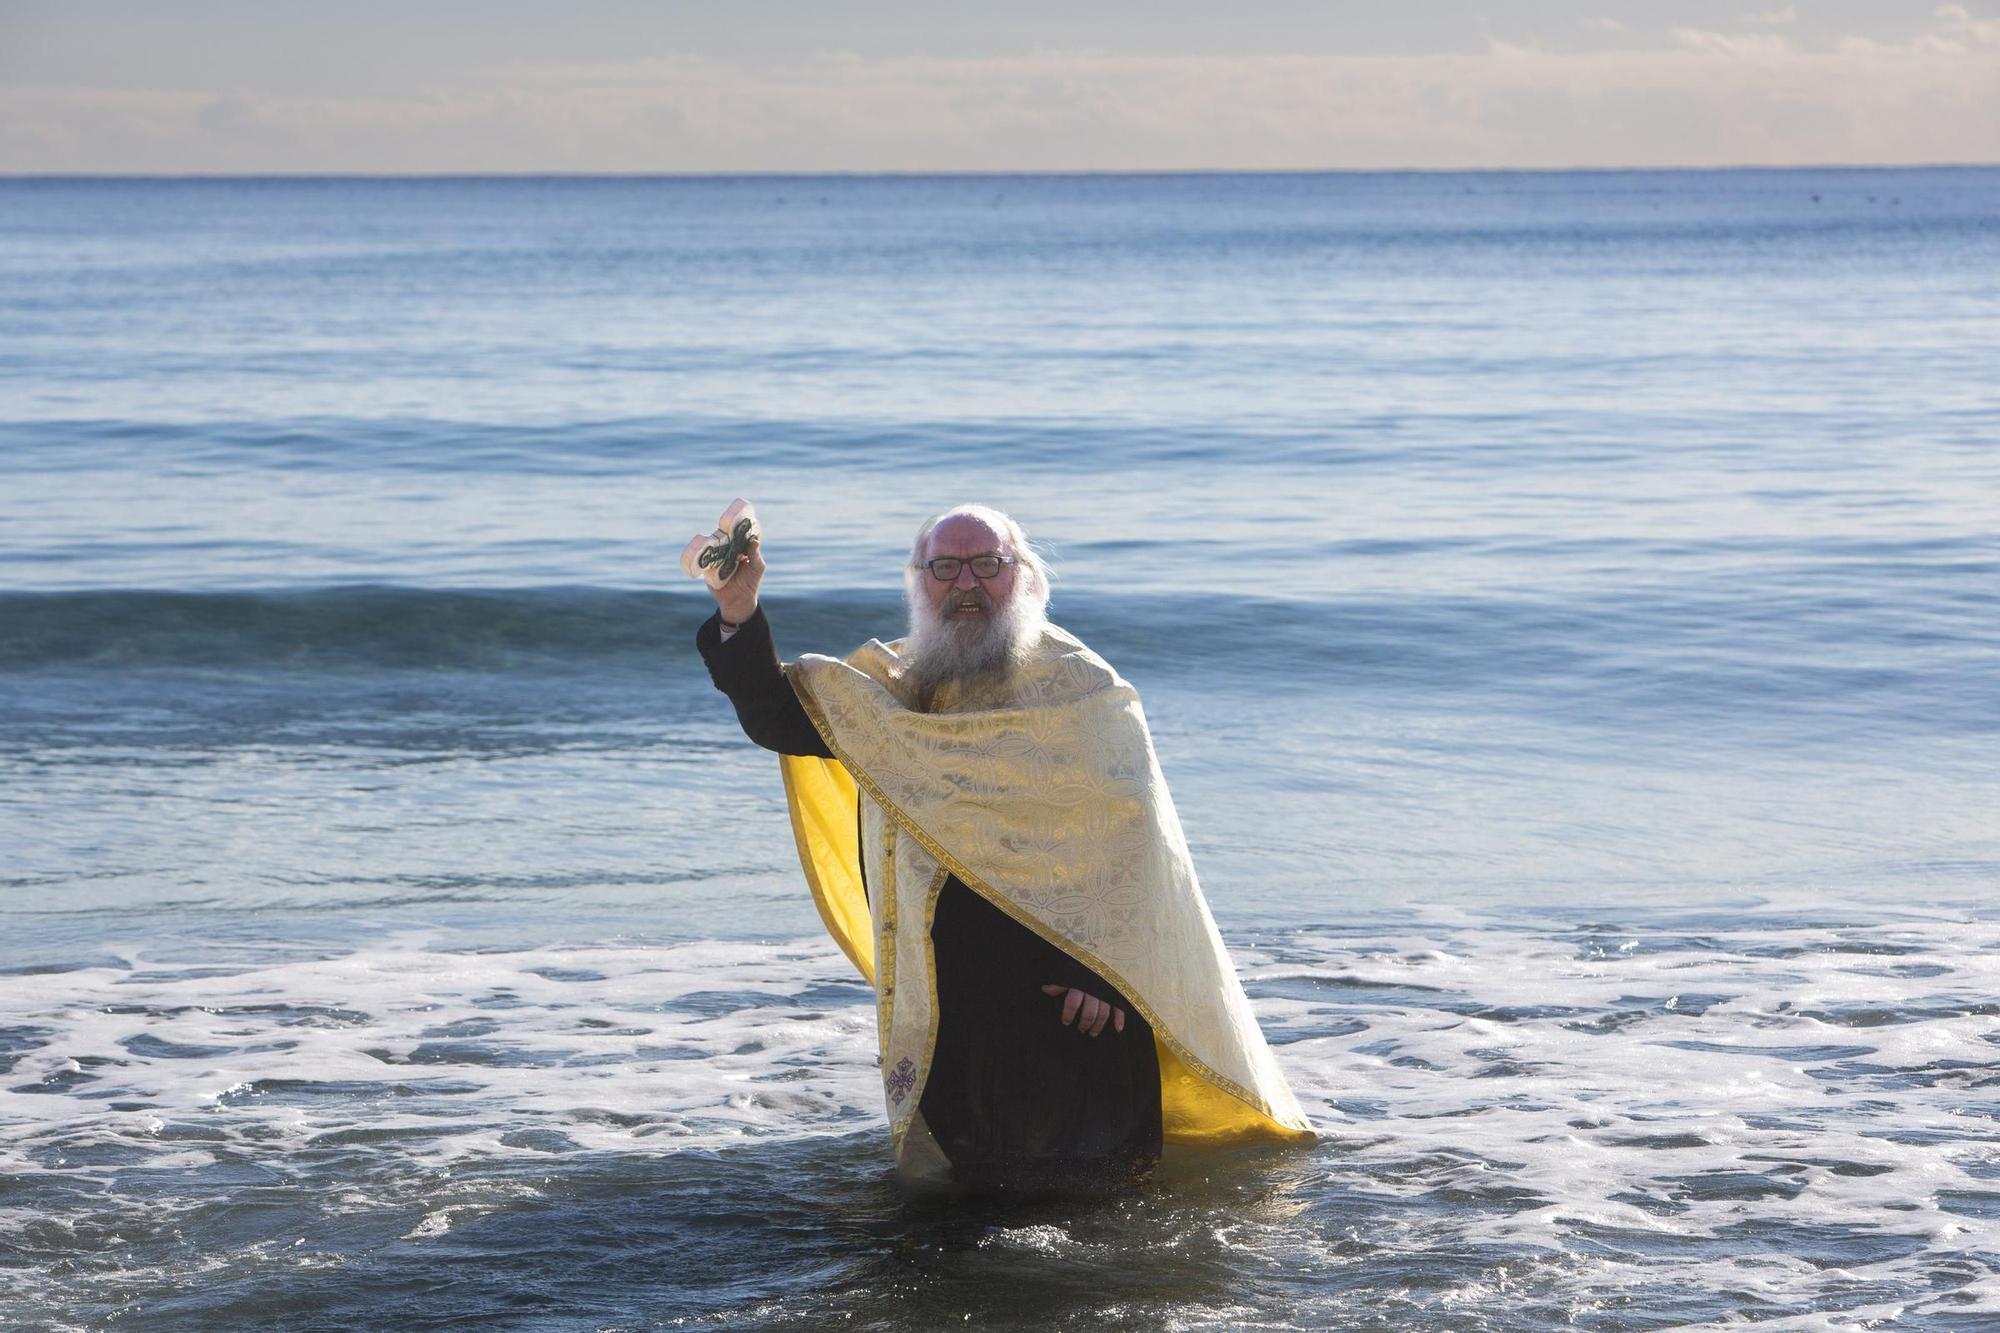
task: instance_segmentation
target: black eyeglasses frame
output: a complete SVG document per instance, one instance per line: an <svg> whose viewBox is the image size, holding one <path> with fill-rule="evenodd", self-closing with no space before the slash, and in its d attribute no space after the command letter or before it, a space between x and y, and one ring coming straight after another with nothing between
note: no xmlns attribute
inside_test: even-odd
<svg viewBox="0 0 2000 1333"><path fill-rule="evenodd" d="M1019 564L1019 557L994 553L985 553L971 557L937 557L916 566L928 571L938 581L955 582L961 567L970 565L976 578L982 581L997 577L1002 567ZM994 564L991 573L981 573L977 563L991 560ZM941 572L939 566L949 565L949 573Z"/></svg>

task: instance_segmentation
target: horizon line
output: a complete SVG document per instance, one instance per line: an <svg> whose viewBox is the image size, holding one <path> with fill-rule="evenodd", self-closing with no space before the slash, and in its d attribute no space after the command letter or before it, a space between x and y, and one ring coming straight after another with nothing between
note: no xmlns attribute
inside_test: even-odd
<svg viewBox="0 0 2000 1333"><path fill-rule="evenodd" d="M199 171L177 172L121 171L0 171L0 180L256 181L261 180L508 180L513 179L666 180L965 178L988 179L1113 177L1152 178L1195 176L1269 177L1288 176L1515 175L1846 171L1869 172L2000 169L2000 160L1905 163L1859 162L1788 162L1715 164L1413 167L1189 168L947 169L879 169L662 171L578 171L525 169L514 171Z"/></svg>

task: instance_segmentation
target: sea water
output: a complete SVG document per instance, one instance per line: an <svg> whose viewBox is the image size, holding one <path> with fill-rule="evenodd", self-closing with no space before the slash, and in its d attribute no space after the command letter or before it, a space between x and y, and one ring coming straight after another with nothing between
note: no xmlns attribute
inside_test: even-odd
<svg viewBox="0 0 2000 1333"><path fill-rule="evenodd" d="M0 1323L54 1327L1540 1328L2000 1327L2000 169L1519 174L0 181ZM822 933L797 871L774 760L745 743L691 646L710 604L675 556L737 494L754 499L767 528L767 603L784 652L837 652L901 628L900 568L921 519L965 499L1014 511L1055 560L1055 615L1138 685L1211 904L1280 1063L1324 1137L1313 1149L1183 1156L1128 1196L1005 1204L908 1200L891 1180L869 991Z"/></svg>

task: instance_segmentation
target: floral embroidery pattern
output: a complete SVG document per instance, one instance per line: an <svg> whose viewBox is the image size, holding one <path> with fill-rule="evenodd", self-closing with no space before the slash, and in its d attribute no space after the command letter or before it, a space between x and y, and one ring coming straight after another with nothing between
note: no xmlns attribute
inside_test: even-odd
<svg viewBox="0 0 2000 1333"><path fill-rule="evenodd" d="M1201 892L1135 689L1072 636L1052 626L1045 629L1037 655L1007 678L1004 694L965 693L921 713L904 702L898 649L871 641L845 661L808 654L787 670L815 726L862 790L864 858L879 858L868 879L892 887L874 914L885 1047L929 1051L937 1017L921 983L928 970L927 909L947 868L1029 928L1072 953L1142 1007L1157 1037L1201 1082L1263 1114L1281 1135L1308 1126L1256 1022ZM883 1072L892 1118L901 1112L923 1070L913 1059Z"/></svg>
<svg viewBox="0 0 2000 1333"><path fill-rule="evenodd" d="M916 1081L916 1068L910 1057L904 1056L885 1078L885 1087L892 1103L900 1105L913 1089Z"/></svg>

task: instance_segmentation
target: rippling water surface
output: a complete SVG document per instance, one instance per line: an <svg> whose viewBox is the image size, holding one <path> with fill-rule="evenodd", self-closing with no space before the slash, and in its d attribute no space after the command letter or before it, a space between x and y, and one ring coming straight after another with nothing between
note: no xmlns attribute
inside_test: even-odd
<svg viewBox="0 0 2000 1333"><path fill-rule="evenodd" d="M936 1327L1642 1329L1711 1324L1968 1329L2000 1322L2000 782L2000 456L2000 170L1379 176L411 181L0 181L0 1322L70 1326ZM690 646L706 605L672 567L681 542L739 493L766 517L773 621L787 651L839 651L898 624L897 561L924 515L968 497L1011 508L1054 550L1057 615L1139 685L1210 898L1280 1060L1325 1137L1310 1152L1178 1157L1129 1197L942 1209L902 1198L889 1179L867 992L820 934L793 857L773 763L743 742Z"/></svg>

